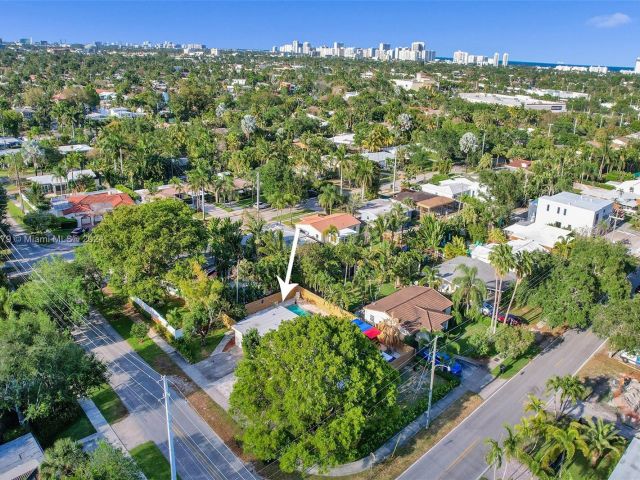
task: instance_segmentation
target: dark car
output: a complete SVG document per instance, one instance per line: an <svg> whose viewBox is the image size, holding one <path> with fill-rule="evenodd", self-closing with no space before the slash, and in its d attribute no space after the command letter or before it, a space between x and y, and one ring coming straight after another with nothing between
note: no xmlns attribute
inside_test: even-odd
<svg viewBox="0 0 640 480"><path fill-rule="evenodd" d="M447 353L443 352L437 352L435 360L436 367L440 367L444 370L454 375L458 376L462 376L462 365L457 361L451 358ZM418 356L431 363L431 350L427 347L426 347L418 351Z"/></svg>
<svg viewBox="0 0 640 480"><path fill-rule="evenodd" d="M488 301L484 301L480 309L482 314L489 317L493 315L493 302Z"/></svg>
<svg viewBox="0 0 640 480"><path fill-rule="evenodd" d="M83 235L83 234L88 232L88 229L81 227L75 227L70 233L71 236L73 236L77 237Z"/></svg>
<svg viewBox="0 0 640 480"><path fill-rule="evenodd" d="M498 321L505 324L513 326L518 326L523 324L525 320L521 317L511 314L508 315L508 319L506 319L504 314L502 314L498 316Z"/></svg>

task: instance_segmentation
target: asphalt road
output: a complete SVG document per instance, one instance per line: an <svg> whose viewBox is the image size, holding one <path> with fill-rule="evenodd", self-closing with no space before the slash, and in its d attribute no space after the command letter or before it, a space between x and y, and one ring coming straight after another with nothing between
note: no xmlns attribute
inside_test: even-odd
<svg viewBox="0 0 640 480"><path fill-rule="evenodd" d="M99 313L93 311L88 320L91 326L86 325L78 328L73 332L75 340L87 350L93 352L108 365L108 369L111 375L109 382L128 409L130 418L126 424L129 431L125 433L128 438L136 437L137 443L152 441L158 446L166 458L169 458L162 388L159 375L150 368L113 329ZM184 480L254 480L258 478L231 451L209 426L191 407L188 403L174 392L172 396L171 409L173 417L175 450L178 475Z"/></svg>
<svg viewBox="0 0 640 480"><path fill-rule="evenodd" d="M604 342L589 331L583 332L569 331L563 337L564 341L556 343L539 355L517 375L507 382L491 396L475 411L402 474L397 480L475 480L481 477L488 468L485 458L487 448L484 442L487 437L499 439L504 431L504 424L516 424L524 414L523 405L529 393L545 398L545 384L548 378L554 375L574 374Z"/></svg>

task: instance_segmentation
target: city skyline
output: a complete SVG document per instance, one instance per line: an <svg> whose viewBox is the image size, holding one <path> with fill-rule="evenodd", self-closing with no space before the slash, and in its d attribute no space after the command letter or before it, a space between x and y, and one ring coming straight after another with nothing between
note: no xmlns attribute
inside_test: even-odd
<svg viewBox="0 0 640 480"><path fill-rule="evenodd" d="M509 51L511 61L604 65L632 67L638 54L637 47L640 37L636 24L640 14L640 5L632 2L548 2L543 10L538 2L519 2L515 5L498 2L433 2L419 3L398 1L360 2L266 2L165 2L161 3L145 2L6 2L5 21L0 36L7 41L27 37L39 40L91 43L95 41L133 43L172 41L178 43L205 43L209 48L267 50L295 39L317 45L330 45L336 42L365 48L374 47L382 42L397 46L410 45L416 38L421 39L440 57L450 57L458 50L492 53ZM95 16L99 21L86 22L86 17Z"/></svg>

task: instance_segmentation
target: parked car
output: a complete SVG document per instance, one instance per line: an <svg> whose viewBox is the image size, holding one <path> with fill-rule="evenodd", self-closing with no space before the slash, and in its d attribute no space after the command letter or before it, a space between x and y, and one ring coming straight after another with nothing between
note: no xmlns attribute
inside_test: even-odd
<svg viewBox="0 0 640 480"><path fill-rule="evenodd" d="M70 233L71 236L78 237L88 232L89 231L87 228L79 227L75 227Z"/></svg>
<svg viewBox="0 0 640 480"><path fill-rule="evenodd" d="M632 364L636 366L640 366L640 355L635 354L628 352L624 351L620 353L620 357L624 363Z"/></svg>
<svg viewBox="0 0 640 480"><path fill-rule="evenodd" d="M484 301L481 307L481 313L486 316L492 316L493 312L493 302L488 301Z"/></svg>
<svg viewBox="0 0 640 480"><path fill-rule="evenodd" d="M521 317L511 314L509 314L508 319L506 319L504 314L502 314L498 316L498 321L505 324L513 326L518 326L523 324L525 320Z"/></svg>
<svg viewBox="0 0 640 480"><path fill-rule="evenodd" d="M443 352L437 352L435 360L436 367L440 367L444 370L454 375L458 376L462 376L462 365L457 361L451 358L447 353ZM418 351L418 355L425 360L429 362L431 361L431 350L428 348L424 348Z"/></svg>

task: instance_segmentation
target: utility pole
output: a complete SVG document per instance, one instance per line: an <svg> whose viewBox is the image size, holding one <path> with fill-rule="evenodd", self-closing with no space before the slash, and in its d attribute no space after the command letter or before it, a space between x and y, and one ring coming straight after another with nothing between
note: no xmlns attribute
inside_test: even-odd
<svg viewBox="0 0 640 480"><path fill-rule="evenodd" d="M258 170L256 173L257 177L256 182L257 182L256 193L256 209L259 213L260 208L259 203L260 205L260 199L259 201L260 195L260 175Z"/></svg>
<svg viewBox="0 0 640 480"><path fill-rule="evenodd" d="M548 129L548 136L551 136L551 128L553 125L553 123L550 123Z"/></svg>
<svg viewBox="0 0 640 480"><path fill-rule="evenodd" d="M574 119L573 133L574 135L576 134L577 124L577 120L578 120L576 116Z"/></svg>
<svg viewBox="0 0 640 480"><path fill-rule="evenodd" d="M175 457L174 445L172 427L172 422L170 408L170 391L168 385L167 378L164 374L162 378L164 394L166 418L167 435L169 451L170 471L170 476L171 480L177 480Z"/></svg>
<svg viewBox="0 0 640 480"><path fill-rule="evenodd" d="M24 200L22 194L21 180L17 163L17 155L12 155L16 174L17 185L18 189L18 195L20 199L21 210L23 214L25 213L24 202Z"/></svg>
<svg viewBox="0 0 640 480"><path fill-rule="evenodd" d="M394 164L393 179L392 190L392 194L395 194L396 188L396 182L397 162L397 158L398 154L396 150L396 153L394 157Z"/></svg>
<svg viewBox="0 0 640 480"><path fill-rule="evenodd" d="M482 144L481 155L485 154L484 153L485 147L486 131L483 132Z"/></svg>
<svg viewBox="0 0 640 480"><path fill-rule="evenodd" d="M435 367L436 356L437 346L437 341L438 337L435 335L433 342L431 362L431 371L429 392L428 403L426 428L428 428L430 424L431 413L432 397L434 381Z"/></svg>

